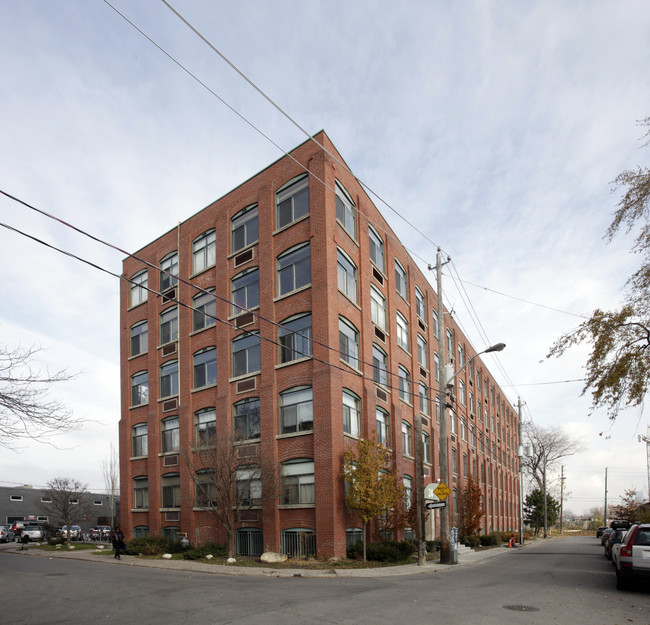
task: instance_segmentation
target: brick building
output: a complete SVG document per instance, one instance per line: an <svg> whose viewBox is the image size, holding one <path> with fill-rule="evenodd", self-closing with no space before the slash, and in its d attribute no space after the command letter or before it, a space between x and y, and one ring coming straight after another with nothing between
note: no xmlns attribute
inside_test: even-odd
<svg viewBox="0 0 650 625"><path fill-rule="evenodd" d="M425 484L435 480L439 462L436 394L441 365L437 352L439 336L436 293L354 177L349 172L324 131L314 137L325 149L309 140L250 179L123 261L121 294L121 386L120 457L123 506L122 525L127 535L187 533L191 540L224 540L224 535L202 508L188 464L182 460L215 436L231 436L256 457L271 459L283 475L282 495L250 512L237 528L237 553L256 554L264 550L344 556L347 538L357 537L362 525L345 506L341 455L344 448L374 431L391 449L392 470L413 490L415 418L421 418L425 445ZM518 417L478 357L455 378L457 402L450 417L449 468L453 525L458 522L458 500L470 471L479 480L485 497L485 530L518 528L519 484L516 456ZM452 318L445 315L444 339L458 369L476 354ZM428 522L428 534L437 534L436 511Z"/></svg>

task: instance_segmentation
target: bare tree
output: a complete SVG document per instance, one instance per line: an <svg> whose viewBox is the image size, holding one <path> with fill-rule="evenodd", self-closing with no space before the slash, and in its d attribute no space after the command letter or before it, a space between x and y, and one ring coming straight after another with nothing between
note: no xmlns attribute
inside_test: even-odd
<svg viewBox="0 0 650 625"><path fill-rule="evenodd" d="M111 527L115 527L115 502L119 494L119 457L112 443L111 443L108 457L102 460L102 472L106 489L109 497L110 513L110 523Z"/></svg>
<svg viewBox="0 0 650 625"><path fill-rule="evenodd" d="M572 439L557 426L543 427L530 422L524 425L524 436L528 445L532 447L532 456L524 458L524 467L534 483L544 495L544 538L548 536L547 481L547 474L557 466L558 460L584 451L584 445Z"/></svg>
<svg viewBox="0 0 650 625"><path fill-rule="evenodd" d="M88 496L87 485L70 478L55 478L47 483L47 487L43 492L41 507L57 522L63 523L67 529L66 543L70 548L71 526L80 523L92 513L92 504Z"/></svg>
<svg viewBox="0 0 650 625"><path fill-rule="evenodd" d="M5 346L0 348L0 446L9 449L15 449L19 440L29 439L45 442L54 435L81 428L82 420L74 417L71 411L62 403L49 397L51 386L57 383L68 381L75 377L64 370L52 373L37 367L33 362L36 355L42 350L36 347L11 349Z"/></svg>
<svg viewBox="0 0 650 625"><path fill-rule="evenodd" d="M280 493L280 480L277 467L273 462L259 458L259 445L238 443L233 437L221 437L213 436L205 446L193 450L184 458L195 484L196 506L208 512L226 532L228 554L231 558L236 550L234 544L236 525L254 510L261 508L264 502L278 497Z"/></svg>

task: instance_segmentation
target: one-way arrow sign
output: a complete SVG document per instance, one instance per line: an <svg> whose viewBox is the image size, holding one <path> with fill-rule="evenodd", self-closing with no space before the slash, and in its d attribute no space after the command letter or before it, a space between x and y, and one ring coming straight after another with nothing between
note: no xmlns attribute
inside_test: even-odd
<svg viewBox="0 0 650 625"><path fill-rule="evenodd" d="M425 505L426 509L430 509L428 510L442 508L446 507L446 502L444 501L433 501L431 502L426 502Z"/></svg>

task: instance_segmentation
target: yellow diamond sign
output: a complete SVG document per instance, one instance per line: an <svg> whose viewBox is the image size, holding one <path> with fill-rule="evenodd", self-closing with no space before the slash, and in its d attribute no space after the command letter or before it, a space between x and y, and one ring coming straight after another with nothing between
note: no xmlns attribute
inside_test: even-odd
<svg viewBox="0 0 650 625"><path fill-rule="evenodd" d="M444 501L451 492L449 488L445 483L441 482L438 486L434 491L434 492L441 501Z"/></svg>

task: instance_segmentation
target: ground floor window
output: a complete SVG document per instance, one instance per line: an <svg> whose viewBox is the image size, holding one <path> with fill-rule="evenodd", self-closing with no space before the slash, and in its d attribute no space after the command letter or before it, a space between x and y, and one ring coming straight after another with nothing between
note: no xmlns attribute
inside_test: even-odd
<svg viewBox="0 0 650 625"><path fill-rule="evenodd" d="M411 528L405 528L404 531L404 540L413 541L415 540L415 531Z"/></svg>
<svg viewBox="0 0 650 625"><path fill-rule="evenodd" d="M149 535L149 527L147 526L136 526L133 530L133 538L139 538L144 537Z"/></svg>
<svg viewBox="0 0 650 625"><path fill-rule="evenodd" d="M244 528L236 531L236 554L246 556L260 556L263 552L263 534L262 530L251 528Z"/></svg>
<svg viewBox="0 0 650 625"><path fill-rule="evenodd" d="M363 543L363 530L360 528L346 528L346 549L349 549L359 543Z"/></svg>
<svg viewBox="0 0 650 625"><path fill-rule="evenodd" d="M281 532L282 552L290 557L308 557L316 555L316 533L312 530L297 528L284 530Z"/></svg>
<svg viewBox="0 0 650 625"><path fill-rule="evenodd" d="M180 527L163 527L162 530L162 534L165 539L171 541L175 541L179 540L181 535L180 532Z"/></svg>

